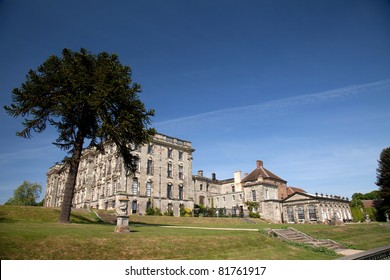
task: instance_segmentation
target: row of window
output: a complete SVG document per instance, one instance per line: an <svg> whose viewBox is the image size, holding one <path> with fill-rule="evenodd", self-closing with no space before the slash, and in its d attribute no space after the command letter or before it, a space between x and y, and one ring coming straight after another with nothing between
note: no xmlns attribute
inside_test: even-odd
<svg viewBox="0 0 390 280"><path fill-rule="evenodd" d="M308 208L309 220L314 221L316 221L317 220L316 207L312 205L310 205L306 208ZM294 211L293 207L287 207L287 216L288 222L294 222L295 220L294 215ZM305 220L305 216L304 209L303 207L298 207L297 210L297 216L299 221L304 220Z"/></svg>
<svg viewBox="0 0 390 280"><path fill-rule="evenodd" d="M146 174L149 175L154 175L154 163L152 159L148 159L146 169ZM173 164L172 162L168 162L167 165L167 178L173 178ZM184 168L182 164L179 164L178 167L178 178L182 180L184 179Z"/></svg>
<svg viewBox="0 0 390 280"><path fill-rule="evenodd" d="M167 157L173 159L174 155L174 150L172 148L168 148L167 151ZM149 144L147 148L147 153L150 154L154 154L154 146L153 144ZM179 161L183 161L184 157L184 152L179 150L178 153L178 159Z"/></svg>
<svg viewBox="0 0 390 280"><path fill-rule="evenodd" d="M276 192L271 192L271 194L267 188L265 188L264 193L264 199L276 199ZM257 197L256 190L253 190L251 191L252 201L256 202L257 201Z"/></svg>
<svg viewBox="0 0 390 280"><path fill-rule="evenodd" d="M235 201L236 199L236 195L234 194L230 197L232 197L232 201ZM224 195L222 198L223 203L224 202L226 201L226 197ZM239 194L239 200L242 200L242 194ZM216 200L217 204L219 201L219 197L217 197Z"/></svg>
<svg viewBox="0 0 390 280"><path fill-rule="evenodd" d="M176 198L180 200L183 200L184 193L184 189L182 184L178 185L177 197L174 197L173 189L173 185L169 182L166 187L166 198L172 199ZM131 192L133 196L137 196L139 193L139 183L137 179L134 179L132 184L132 188ZM145 195L148 197L152 197L153 186L151 181L146 182L146 191Z"/></svg>

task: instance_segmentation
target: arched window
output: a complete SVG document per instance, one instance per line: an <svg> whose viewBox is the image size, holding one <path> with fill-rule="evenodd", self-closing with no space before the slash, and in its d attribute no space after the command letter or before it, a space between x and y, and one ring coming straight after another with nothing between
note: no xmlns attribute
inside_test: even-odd
<svg viewBox="0 0 390 280"><path fill-rule="evenodd" d="M309 215L309 219L312 221L316 221L317 219L316 211L316 207L313 205L309 205L308 207Z"/></svg>
<svg viewBox="0 0 390 280"><path fill-rule="evenodd" d="M300 220L304 220L305 219L304 215L304 211L303 207L298 207L297 211L298 215L298 219Z"/></svg>
<svg viewBox="0 0 390 280"><path fill-rule="evenodd" d="M294 223L294 212L292 207L288 207L287 210L287 222L290 223Z"/></svg>
<svg viewBox="0 0 390 280"><path fill-rule="evenodd" d="M200 205L204 205L205 203L205 197L203 196L199 196L199 203Z"/></svg>

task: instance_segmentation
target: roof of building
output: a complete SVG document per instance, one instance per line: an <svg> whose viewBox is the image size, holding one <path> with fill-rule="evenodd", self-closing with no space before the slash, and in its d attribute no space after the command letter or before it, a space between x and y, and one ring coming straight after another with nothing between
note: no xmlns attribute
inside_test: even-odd
<svg viewBox="0 0 390 280"><path fill-rule="evenodd" d="M363 207L366 208L375 208L381 205L383 201L383 199L377 199L375 200L361 200L363 204Z"/></svg>
<svg viewBox="0 0 390 280"><path fill-rule="evenodd" d="M290 186L286 186L287 195L290 195L296 192L305 193L306 193L306 191L300 188L298 188Z"/></svg>
<svg viewBox="0 0 390 280"><path fill-rule="evenodd" d="M292 197L297 196L303 196L308 198L312 198L320 200L334 201L349 202L348 198L344 198L344 197L329 195L331 196L325 195L326 196L317 194L319 193L313 194L312 194L305 192L295 192L282 199L283 203L284 202L291 199Z"/></svg>
<svg viewBox="0 0 390 280"><path fill-rule="evenodd" d="M256 163L256 169L254 170L244 178L242 180L243 183L257 181L260 176L264 178L267 178L285 182L287 182L267 169L263 167L263 163L261 160L257 160Z"/></svg>

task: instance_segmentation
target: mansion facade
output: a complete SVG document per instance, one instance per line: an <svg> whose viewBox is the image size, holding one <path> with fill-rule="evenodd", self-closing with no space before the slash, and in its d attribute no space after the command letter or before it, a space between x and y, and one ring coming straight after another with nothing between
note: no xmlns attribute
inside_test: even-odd
<svg viewBox="0 0 390 280"><path fill-rule="evenodd" d="M216 209L223 214L234 216L248 216L250 211L257 212L263 219L278 223L294 223L315 222L326 223L336 219L340 221L352 219L348 200L337 196L307 194L304 190L287 186L287 182L264 167L261 160L256 161L256 167L251 173L242 175L241 171L235 171L232 178L219 180L213 172L212 177L206 177L200 169L196 175L192 175L192 155L194 151L190 142L160 134L156 134L148 144L138 147L133 147L138 159L135 175L127 174L123 164L123 159L117 155L116 146L106 142L104 153L92 148L84 150L81 158L73 200L73 208L117 209L119 202L119 194L128 196L128 208L131 215L138 214L145 215L148 208L158 208L161 212L179 216L181 209L186 208L193 209L198 205L208 208ZM56 164L48 170L44 207L60 207L63 201L64 189L68 171L67 166L60 164Z"/></svg>

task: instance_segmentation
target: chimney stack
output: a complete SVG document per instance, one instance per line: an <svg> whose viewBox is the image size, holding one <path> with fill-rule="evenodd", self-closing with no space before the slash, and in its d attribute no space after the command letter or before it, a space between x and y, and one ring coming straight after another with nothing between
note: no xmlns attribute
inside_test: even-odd
<svg viewBox="0 0 390 280"><path fill-rule="evenodd" d="M259 160L257 160L256 163L256 168L259 168L263 166L263 161Z"/></svg>
<svg viewBox="0 0 390 280"><path fill-rule="evenodd" d="M212 173L212 180L215 181L216 181L216 174L214 173Z"/></svg>
<svg viewBox="0 0 390 280"><path fill-rule="evenodd" d="M237 171L235 172L234 173L234 183L241 183L242 178L241 177L241 171Z"/></svg>
<svg viewBox="0 0 390 280"><path fill-rule="evenodd" d="M198 172L198 176L201 177L203 177L203 170L199 170Z"/></svg>

